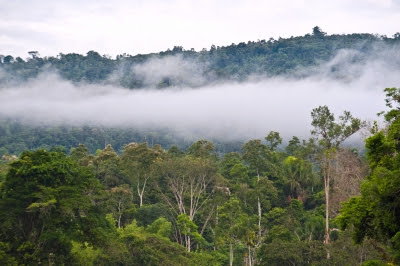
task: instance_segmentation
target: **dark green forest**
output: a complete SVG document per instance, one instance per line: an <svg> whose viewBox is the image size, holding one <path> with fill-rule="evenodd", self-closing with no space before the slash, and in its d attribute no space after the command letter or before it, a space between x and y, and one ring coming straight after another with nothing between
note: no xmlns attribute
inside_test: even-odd
<svg viewBox="0 0 400 266"><path fill-rule="evenodd" d="M0 55L0 86L13 86L31 80L42 73L55 72L62 78L77 83L81 82L99 84L111 84L133 89L146 87L161 88L173 86L196 87L228 80L237 81L245 81L255 76L268 77L283 75L294 75L299 78L309 74L297 70L302 69L310 69L330 60L341 50L346 49L358 52L351 60L355 63L363 63L370 55L387 48L392 47L398 48L400 41L400 33L395 34L392 38L385 36L365 34L328 35L318 27L314 27L312 33L296 37L243 42L226 46L218 46L212 45L208 50L196 51L178 46L159 53L134 55L124 54L119 55L114 59L107 55L101 55L95 51L90 51L85 55L71 53L67 54L61 53L55 57L40 57L40 51L29 51L29 58L14 57L10 55ZM188 64L190 75L198 77L195 82L190 78L184 77L170 73L161 73L156 80L146 81L146 74L136 69L152 60L164 59L172 56L180 58L182 64ZM336 78L344 78L339 66L333 65L330 70Z"/></svg>
<svg viewBox="0 0 400 266"><path fill-rule="evenodd" d="M68 154L61 148L31 150L22 152L18 158L11 155L3 156L1 165L0 236L0 260L3 265L61 264L74 265L298 265L387 265L400 262L399 236L400 226L398 197L399 189L398 166L399 106L400 89L388 88L386 102L392 110L384 114L388 127L381 130L375 125L366 141L367 157L363 158L354 149L341 147L342 142L362 127L364 123L347 112L336 117L327 106L320 106L311 112L313 130L311 139L301 141L295 136L283 150L276 149L283 142L278 132L271 131L264 140L256 139L245 142L239 151L217 156L213 143L207 140L195 141L185 152L174 145L167 150L156 144L150 147L147 142L126 144L119 155L110 144L92 155L84 144L71 149Z"/></svg>
<svg viewBox="0 0 400 266"><path fill-rule="evenodd" d="M335 114L325 105L312 109L310 138L303 140L294 136L289 141L283 140L279 132L266 132L264 138L239 141L176 136L168 130L150 130L129 127L121 128L88 125L76 126L65 124L35 124L8 117L0 117L0 265L290 265L400 265L400 88L385 88L386 104L390 111L379 113L386 122L383 126L371 125L363 152L343 143L361 129L367 128L367 123L347 112ZM361 64L377 51L389 47L397 49L400 42L400 33L390 37L369 34L329 35L315 26L311 34L283 39L234 44L224 47L213 46L198 52L178 46L164 52L145 55L120 55L115 58L92 51L84 55L62 53L55 57L41 57L38 51L31 51L27 59L5 55L0 56L0 88L11 88L34 80L43 74L54 73L78 86L82 84L116 85L131 89L178 87L197 87L225 81L244 82L255 77L285 76L300 79L317 70L317 66L329 61L344 49L355 51L352 62ZM180 64L187 64L196 80L173 74L156 75L157 79L149 81L139 69L148 62L172 57ZM339 65L331 65L330 74L337 79L345 79Z"/></svg>
<svg viewBox="0 0 400 266"><path fill-rule="evenodd" d="M82 143L88 148L89 152L94 154L99 149L103 149L107 144L111 144L117 153L121 153L125 144L132 142L147 142L151 148L156 144L161 145L164 149L168 149L175 144L180 148L185 150L196 140L196 136L179 136L174 134L170 131L161 129L147 130L135 128L114 128L103 126L74 126L65 124L61 125L39 125L24 123L16 119L0 119L0 157L6 154L13 154L17 155L26 150L33 150L39 148L43 148L50 149L54 147L61 148L68 151ZM239 151L243 141L223 141L219 139L213 140L217 154L222 154L234 151Z"/></svg>

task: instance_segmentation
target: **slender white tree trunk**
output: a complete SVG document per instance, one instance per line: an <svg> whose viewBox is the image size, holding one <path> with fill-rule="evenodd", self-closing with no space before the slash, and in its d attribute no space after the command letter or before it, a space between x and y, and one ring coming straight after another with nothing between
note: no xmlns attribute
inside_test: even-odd
<svg viewBox="0 0 400 266"><path fill-rule="evenodd" d="M230 266L234 265L233 264L233 257L234 253L233 252L233 247L231 242L229 246L230 256Z"/></svg>
<svg viewBox="0 0 400 266"><path fill-rule="evenodd" d="M330 245L330 240L329 219L329 202L330 190L331 168L331 163L330 154L326 154L326 163L324 171L324 186L325 192L326 206L325 213L326 211L325 228L325 232L324 243L328 245L329 243ZM327 247L327 259L331 258L330 257L330 253Z"/></svg>
<svg viewBox="0 0 400 266"><path fill-rule="evenodd" d="M251 249L250 245L248 245L248 265L251 266L252 266L252 262Z"/></svg>
<svg viewBox="0 0 400 266"><path fill-rule="evenodd" d="M187 251L190 252L191 252L191 240L190 236L187 236Z"/></svg>
<svg viewBox="0 0 400 266"><path fill-rule="evenodd" d="M257 199L258 201L258 237L261 238L262 233L261 224L262 212L260 199L259 195ZM258 169L257 172L257 185L260 179L260 176L258 172Z"/></svg>
<svg viewBox="0 0 400 266"><path fill-rule="evenodd" d="M140 178L138 175L137 191L139 198L139 207L142 207L143 203L143 197L147 181L149 178L146 174L142 188L140 190Z"/></svg>
<svg viewBox="0 0 400 266"><path fill-rule="evenodd" d="M326 211L325 228L325 234L324 243L329 244L330 240L329 233L329 186L327 183L329 182L329 178L327 176L325 179L325 190L326 206L325 213Z"/></svg>
<svg viewBox="0 0 400 266"><path fill-rule="evenodd" d="M260 197L258 197L258 237L261 238L262 232L261 224L262 212L261 206Z"/></svg>

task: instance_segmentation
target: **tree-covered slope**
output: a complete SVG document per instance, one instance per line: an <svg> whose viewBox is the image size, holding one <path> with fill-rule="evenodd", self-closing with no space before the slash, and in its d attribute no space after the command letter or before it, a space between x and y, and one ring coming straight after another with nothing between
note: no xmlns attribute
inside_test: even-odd
<svg viewBox="0 0 400 266"><path fill-rule="evenodd" d="M131 88L181 86L195 87L225 80L242 81L255 76L273 76L297 73L297 70L314 67L333 58L339 50L349 49L358 53L350 59L356 62L362 62L369 56L379 50L390 47L398 48L400 41L400 35L396 34L391 38L383 36L368 34L328 35L318 27L314 27L312 34L307 34L303 36L284 38L243 42L226 46L218 46L212 45L209 50L205 49L201 51L187 50L180 46L175 46L173 49L157 53L132 55L126 54L119 55L114 59L109 56L90 51L85 55L72 53L68 54L61 53L55 57L41 57L37 51L29 51L30 57L24 60L20 57L15 58L11 55L0 55L0 86L6 86L14 85L36 77L42 72L56 72L64 79L76 82L111 84ZM331 71L338 71L332 67ZM305 75L304 71L299 75Z"/></svg>

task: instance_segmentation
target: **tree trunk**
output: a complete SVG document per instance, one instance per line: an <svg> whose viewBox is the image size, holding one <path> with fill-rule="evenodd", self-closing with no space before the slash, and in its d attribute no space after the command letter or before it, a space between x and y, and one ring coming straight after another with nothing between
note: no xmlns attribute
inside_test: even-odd
<svg viewBox="0 0 400 266"><path fill-rule="evenodd" d="M329 244L330 241L329 236L329 189L331 165L330 163L330 159L328 156L327 161L328 159L327 163L324 176L324 180L325 196L325 235L324 242L325 244Z"/></svg>
<svg viewBox="0 0 400 266"><path fill-rule="evenodd" d="M118 204L118 215L119 213L118 222L118 228L120 228L121 224L121 219L122 215L121 208L121 201L119 201Z"/></svg>
<svg viewBox="0 0 400 266"><path fill-rule="evenodd" d="M262 213L261 206L260 197L258 197L258 236L260 239L262 234L261 223Z"/></svg>
<svg viewBox="0 0 400 266"><path fill-rule="evenodd" d="M139 198L139 207L142 207L143 203L143 197L146 185L146 183L149 178L150 177L145 176L145 177L142 189L140 189L140 178L138 175L137 191Z"/></svg>
<svg viewBox="0 0 400 266"><path fill-rule="evenodd" d="M324 242L326 245L330 244L330 240L329 219L329 196L330 188L331 168L331 161L330 154L326 154L326 165L324 171L324 187L325 191L326 207L325 212L326 210L325 229L325 233ZM327 247L327 259L330 259L330 253Z"/></svg>
<svg viewBox="0 0 400 266"><path fill-rule="evenodd" d="M250 245L248 243L248 265L251 266L252 266L252 262L251 249Z"/></svg>
<svg viewBox="0 0 400 266"><path fill-rule="evenodd" d="M325 179L325 190L326 206L325 213L326 211L325 228L325 235L324 242L325 244L329 244L330 240L329 224L329 183L330 179L328 175Z"/></svg>
<svg viewBox="0 0 400 266"><path fill-rule="evenodd" d="M187 236L187 250L190 254L191 250L191 240L190 236Z"/></svg>
<svg viewBox="0 0 400 266"><path fill-rule="evenodd" d="M232 243L230 243L229 248L230 254L230 258L229 256L230 260L230 264L228 265L232 266L233 264L233 254L234 256L233 252L233 248Z"/></svg>
<svg viewBox="0 0 400 266"><path fill-rule="evenodd" d="M261 206L260 197L258 196L258 225L258 237L261 238L262 231L261 229L261 225L262 211ZM257 183L258 185L260 178L260 176L257 169Z"/></svg>

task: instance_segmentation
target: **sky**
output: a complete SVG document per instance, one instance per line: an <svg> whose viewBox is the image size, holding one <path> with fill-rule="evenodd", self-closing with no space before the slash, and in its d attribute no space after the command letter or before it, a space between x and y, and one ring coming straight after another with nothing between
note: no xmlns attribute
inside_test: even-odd
<svg viewBox="0 0 400 266"><path fill-rule="evenodd" d="M282 37L301 36L311 32L314 26L320 26L327 34L370 33L391 36L399 31L400 11L400 0L337 0L333 1L311 0L236 0L224 1L142 0L116 0L112 1L100 0L0 0L0 54L18 56L29 58L28 51L38 51L41 56L54 56L60 53L77 53L84 54L91 50L114 57L119 54L127 53L132 55L163 51L176 46L182 46L186 49L194 48L197 52L203 48L209 49L211 45L222 46L235 43Z"/></svg>

